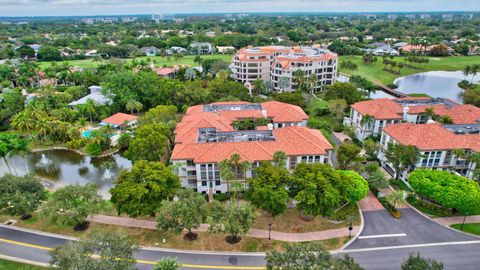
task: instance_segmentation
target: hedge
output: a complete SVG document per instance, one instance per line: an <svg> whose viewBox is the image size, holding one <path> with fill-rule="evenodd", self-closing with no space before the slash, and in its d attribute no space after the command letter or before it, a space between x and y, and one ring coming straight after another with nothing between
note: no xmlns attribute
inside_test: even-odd
<svg viewBox="0 0 480 270"><path fill-rule="evenodd" d="M480 207L480 186L475 181L451 173L447 171L429 170L416 170L410 174L408 180L411 186L417 194L425 197L434 202L446 207L466 212L476 209Z"/></svg>

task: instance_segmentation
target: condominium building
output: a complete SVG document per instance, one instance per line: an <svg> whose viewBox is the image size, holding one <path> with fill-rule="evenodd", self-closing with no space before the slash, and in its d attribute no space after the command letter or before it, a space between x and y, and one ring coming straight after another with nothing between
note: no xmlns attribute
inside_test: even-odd
<svg viewBox="0 0 480 270"><path fill-rule="evenodd" d="M390 99L384 98L359 102L352 105L349 117L344 118L344 125L350 125L354 126L357 139L361 141L370 136L380 136L383 129L388 125L406 122L417 124L426 124L430 117L425 113L430 108L438 118L448 118L452 124L462 125L475 124L480 124L480 108L472 105L460 104L447 99L416 97L406 97L408 98ZM368 115L368 119L364 117Z"/></svg>
<svg viewBox="0 0 480 270"><path fill-rule="evenodd" d="M383 129L380 144L380 151L378 156L384 168L394 176L398 173L402 179L406 179L409 171L412 171L418 168L440 170L449 170L466 177L473 178L475 169L479 165L467 158L473 153L480 152L480 123L476 124L471 124L443 125L439 123L418 124L410 123L403 123L401 124L389 125ZM420 153L420 157L418 163L402 172L396 172L392 165L388 161L385 157L385 150L387 149L389 142L414 146ZM465 156L455 155L457 149L464 150Z"/></svg>
<svg viewBox="0 0 480 270"><path fill-rule="evenodd" d="M281 92L290 92L298 89L298 83L295 79L296 70L302 70L305 78L306 79L316 78L312 82L314 91L321 91L325 85L329 85L335 82L337 72L338 56L330 51L323 49L318 45L308 47L291 47L277 46L255 47L249 47L241 49L234 57L232 63L232 68L233 76L237 81L245 83L252 83L257 80L267 81L271 81L271 85L274 91Z"/></svg>
<svg viewBox="0 0 480 270"><path fill-rule="evenodd" d="M175 129L175 144L171 159L179 168L177 172L184 187L189 187L203 193L222 193L227 191L226 181L221 177L218 164L222 161L229 158L234 154L238 154L242 161L246 161L252 165L245 173L236 172L237 179L245 183L245 178L251 177L255 168L263 162L272 160L275 152L282 151L287 155L286 168L292 171L298 163L331 163L331 158L334 148L322 134L319 130L310 129L306 127L308 117L300 107L275 101L262 103L234 102L224 102L193 106L188 109L182 120ZM256 126L250 130L239 130L238 121L262 122L262 126Z"/></svg>

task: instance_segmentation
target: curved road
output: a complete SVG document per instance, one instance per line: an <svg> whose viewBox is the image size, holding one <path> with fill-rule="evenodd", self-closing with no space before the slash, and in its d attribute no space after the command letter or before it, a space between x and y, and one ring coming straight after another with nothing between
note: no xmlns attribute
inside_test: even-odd
<svg viewBox="0 0 480 270"><path fill-rule="evenodd" d="M434 258L444 263L446 269L476 270L480 264L480 238L471 236L451 230L435 223L419 214L412 209L402 209L402 218L398 220L394 219L384 210L369 211L363 213L365 220L365 227L359 237L345 249L334 254L340 255L348 254L364 267L369 270L392 269L399 269L402 262L409 254L419 252L424 256ZM264 253L227 253L173 250L149 248L143 248L136 254L139 270L150 269L153 264L164 256L177 257L183 265L181 269L205 269L256 270L265 269ZM48 264L49 259L48 250L76 239L69 237L33 231L5 225L0 225L0 254L8 257L22 259L38 263Z"/></svg>

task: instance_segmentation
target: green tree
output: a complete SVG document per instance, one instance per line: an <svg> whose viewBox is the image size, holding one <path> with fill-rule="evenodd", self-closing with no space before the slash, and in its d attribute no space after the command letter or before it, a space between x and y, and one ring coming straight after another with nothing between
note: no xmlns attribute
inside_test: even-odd
<svg viewBox="0 0 480 270"><path fill-rule="evenodd" d="M366 132L372 129L373 131L373 125L375 122L375 118L372 116L368 114L364 114L366 115L362 116L360 123L362 127L363 130L362 135L363 133L362 142L365 138L365 136Z"/></svg>
<svg viewBox="0 0 480 270"><path fill-rule="evenodd" d="M380 149L380 145L378 143L371 139L366 139L363 144L363 148L367 157L368 160L376 160L377 158L378 153Z"/></svg>
<svg viewBox="0 0 480 270"><path fill-rule="evenodd" d="M127 158L133 161L143 160L154 161L160 161L168 151L166 151L170 148L169 138L172 132L171 127L164 124L148 124L139 126L135 133L135 135L131 141L127 150L124 154Z"/></svg>
<svg viewBox="0 0 480 270"><path fill-rule="evenodd" d="M248 233L255 221L256 217L254 208L248 204L239 205L234 203L225 204L216 202L212 205L209 220L209 231L215 233L224 233L228 234L226 240L230 243L236 243L240 241L242 236Z"/></svg>
<svg viewBox="0 0 480 270"><path fill-rule="evenodd" d="M399 179L400 174L418 162L420 158L420 154L418 150L413 146L409 145L410 146L405 146L400 144L396 144L392 142L388 142L387 148L385 152L385 156L388 162L391 163L395 171L395 179Z"/></svg>
<svg viewBox="0 0 480 270"><path fill-rule="evenodd" d="M369 185L372 189L376 189L376 190L388 188L389 184L389 183L385 177L385 175L379 170L377 170L372 173L371 173L367 179Z"/></svg>
<svg viewBox="0 0 480 270"><path fill-rule="evenodd" d="M148 111L146 112L145 116L140 119L141 124L150 124L162 122L164 123L168 123L175 120L176 119L177 107L172 105L159 105L158 107L152 108Z"/></svg>
<svg viewBox="0 0 480 270"><path fill-rule="evenodd" d="M40 205L46 198L46 192L42 184L38 180L37 178L32 175L21 176L21 177L9 175L6 175L0 178L0 212L14 216L18 215L25 219L29 217Z"/></svg>
<svg viewBox="0 0 480 270"><path fill-rule="evenodd" d="M280 168L286 168L287 155L282 151L276 151L273 155L273 157L272 162L275 167Z"/></svg>
<svg viewBox="0 0 480 270"><path fill-rule="evenodd" d="M100 270L134 270L136 263L134 253L138 251L138 247L125 235L109 231L96 231L80 241L72 241L65 245L57 247L50 251L50 263L63 270L89 270L93 269Z"/></svg>
<svg viewBox="0 0 480 270"><path fill-rule="evenodd" d="M136 111L137 113L140 112L143 108L143 104L141 102L134 100L128 100L125 105L126 110L130 111L131 114L135 113L133 112Z"/></svg>
<svg viewBox="0 0 480 270"><path fill-rule="evenodd" d="M21 46L16 50L19 54L21 58L31 58L35 57L36 52L29 46L25 45Z"/></svg>
<svg viewBox="0 0 480 270"><path fill-rule="evenodd" d="M341 123L343 117L345 113L345 111L348 106L345 100L341 99L333 99L328 101L329 104L328 107L331 114L337 123Z"/></svg>
<svg viewBox="0 0 480 270"><path fill-rule="evenodd" d="M368 193L369 188L368 183L361 175L356 172L352 171L336 171L343 179L346 183L342 184L346 187L344 191L346 193L346 197L347 201L351 203L355 203L359 201L365 197Z"/></svg>
<svg viewBox="0 0 480 270"><path fill-rule="evenodd" d="M325 164L309 164L301 163L296 166L289 188L292 197L298 202L297 207L303 214L315 216L321 215L326 216L332 214L337 207L345 200L345 196L341 195L345 193L345 190L340 190L345 187L343 178L329 165Z"/></svg>
<svg viewBox="0 0 480 270"><path fill-rule="evenodd" d="M188 232L183 239L194 240L199 236L191 230L198 228L206 219L207 214L206 211L206 202L204 198L201 194L197 193L190 189L186 189L179 192L176 200L170 201L163 201L156 218L158 228L162 230L171 231L179 235L183 230L187 230Z"/></svg>
<svg viewBox="0 0 480 270"><path fill-rule="evenodd" d="M152 269L153 270L179 270L181 266L177 259L169 257L165 257L158 261Z"/></svg>
<svg viewBox="0 0 480 270"><path fill-rule="evenodd" d="M289 180L289 171L284 167L275 167L269 162L263 162L255 171L255 177L249 181L250 198L253 205L266 211L273 216L283 213L286 209L286 204L289 197L286 190L286 186Z"/></svg>
<svg viewBox="0 0 480 270"><path fill-rule="evenodd" d="M172 173L171 169L159 162L149 162L144 160L140 160L135 162L130 171L123 171L115 182L115 186L110 191L112 196L111 201L115 206L119 214L124 213L132 217L145 216L147 215L154 216L162 201L173 198L180 186L179 177Z"/></svg>
<svg viewBox="0 0 480 270"><path fill-rule="evenodd" d="M343 143L338 149L337 154L337 158L339 165L340 170L345 170L354 167L360 162L364 160L360 156L361 148L356 145L357 144L349 143Z"/></svg>
<svg viewBox="0 0 480 270"><path fill-rule="evenodd" d="M418 252L416 255L412 254L410 254L408 258L402 264L401 269L404 270L443 270L444 268L443 263L439 262L435 260L422 257Z"/></svg>
<svg viewBox="0 0 480 270"><path fill-rule="evenodd" d="M77 229L84 229L86 225L86 220L89 215L97 213L99 204L101 200L100 196L97 193L96 186L92 184L88 184L84 186L77 185L69 185L61 188L56 191L47 202L41 212L54 221L59 223L73 226Z"/></svg>
<svg viewBox="0 0 480 270"><path fill-rule="evenodd" d="M47 46L42 46L39 50L37 54L37 58L38 60L47 61L60 61L61 59L61 55L59 51L55 47Z"/></svg>
<svg viewBox="0 0 480 270"><path fill-rule="evenodd" d="M268 270L280 269L297 270L311 269L320 270L363 270L352 258L347 255L342 258L338 258L331 255L322 245L315 243L302 243L300 244L287 244L284 251L277 251L275 250L267 252L266 259L266 266Z"/></svg>
<svg viewBox="0 0 480 270"><path fill-rule="evenodd" d="M338 99L343 99L348 103L346 104L351 105L363 99L363 93L357 89L357 87L351 83L336 82L332 85L327 87L325 92L324 97L327 100Z"/></svg>

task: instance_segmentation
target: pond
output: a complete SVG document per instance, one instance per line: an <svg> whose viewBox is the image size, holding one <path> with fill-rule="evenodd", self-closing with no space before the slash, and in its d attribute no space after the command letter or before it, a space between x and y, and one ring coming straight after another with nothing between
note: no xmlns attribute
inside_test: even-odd
<svg viewBox="0 0 480 270"><path fill-rule="evenodd" d="M399 87L395 90L408 94L417 93L424 93L432 97L447 98L460 103L463 103L463 99L461 95L463 90L457 86L457 83L465 79L470 81L472 77L470 76L465 77L461 71L432 71L428 72L422 73L399 78L394 82ZM477 82L480 80L480 76L478 75L474 78L473 82Z"/></svg>
<svg viewBox="0 0 480 270"><path fill-rule="evenodd" d="M132 165L130 161L119 154L115 154L111 156L102 158L92 158L87 156L83 156L75 152L66 150L49 150L46 151L30 153L24 157L16 155L12 156L7 159L8 165L2 160L0 163L0 176L9 173L9 166L12 174L23 175L27 173L33 173L42 179L42 183L52 189L71 184L78 183L82 185L89 183L93 183L97 185L100 195L105 198L109 198L109 190L112 186L114 180L119 174L122 169L130 169Z"/></svg>

